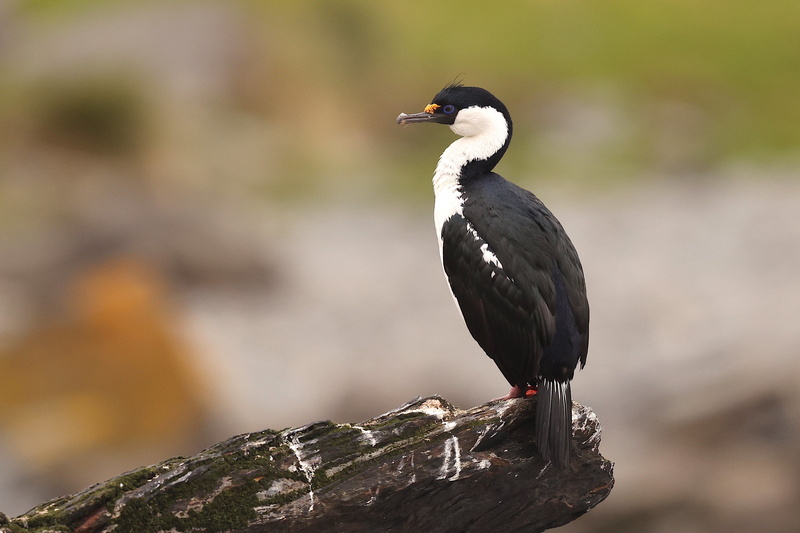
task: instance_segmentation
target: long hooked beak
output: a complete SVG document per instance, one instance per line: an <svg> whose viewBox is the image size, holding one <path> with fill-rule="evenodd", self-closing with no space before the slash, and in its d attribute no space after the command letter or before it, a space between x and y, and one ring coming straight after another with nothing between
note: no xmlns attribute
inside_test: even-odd
<svg viewBox="0 0 800 533"><path fill-rule="evenodd" d="M401 113L397 118L397 124L407 124L429 122L436 122L436 116L432 113L424 112L412 114Z"/></svg>

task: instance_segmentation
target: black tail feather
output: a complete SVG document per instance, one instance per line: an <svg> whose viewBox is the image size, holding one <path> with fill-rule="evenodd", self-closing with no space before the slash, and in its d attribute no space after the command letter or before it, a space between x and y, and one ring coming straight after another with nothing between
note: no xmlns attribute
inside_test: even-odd
<svg viewBox="0 0 800 533"><path fill-rule="evenodd" d="M543 458L562 468L568 468L570 463L570 451L572 436L572 407L570 381L559 382L555 380L541 379L538 385L537 399L536 428L537 445Z"/></svg>

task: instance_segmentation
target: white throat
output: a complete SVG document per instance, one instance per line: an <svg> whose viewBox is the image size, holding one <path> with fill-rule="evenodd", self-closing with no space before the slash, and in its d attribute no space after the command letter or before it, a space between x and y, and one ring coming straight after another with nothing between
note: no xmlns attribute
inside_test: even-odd
<svg viewBox="0 0 800 533"><path fill-rule="evenodd" d="M450 127L453 132L461 136L448 147L440 157L432 180L435 196L434 220L441 253L441 232L443 223L455 214L463 214L463 205L459 182L459 178L462 167L470 161L487 159L497 152L507 140L509 128L504 116L494 108L473 106L459 111L455 121Z"/></svg>

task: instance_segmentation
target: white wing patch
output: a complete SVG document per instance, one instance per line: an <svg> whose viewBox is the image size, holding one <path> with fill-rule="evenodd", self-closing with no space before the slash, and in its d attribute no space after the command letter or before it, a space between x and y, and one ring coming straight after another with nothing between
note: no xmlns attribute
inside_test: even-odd
<svg viewBox="0 0 800 533"><path fill-rule="evenodd" d="M489 249L489 244L480 236L471 223L467 222L467 230L477 242L481 242L482 244L480 248L482 255L482 260L488 264L493 265L502 270L503 266L493 251ZM493 270L492 277L496 274Z"/></svg>
<svg viewBox="0 0 800 533"><path fill-rule="evenodd" d="M488 243L484 243L481 247L482 254L482 258L486 263L495 265L501 269L503 269L503 267L499 260L493 252L489 250L489 246ZM492 277L494 277L495 272L492 272Z"/></svg>

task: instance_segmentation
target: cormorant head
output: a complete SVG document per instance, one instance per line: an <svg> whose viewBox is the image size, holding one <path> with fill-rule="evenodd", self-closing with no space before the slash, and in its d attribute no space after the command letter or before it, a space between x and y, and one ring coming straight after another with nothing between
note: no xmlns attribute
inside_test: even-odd
<svg viewBox="0 0 800 533"><path fill-rule="evenodd" d="M506 142L511 135L512 123L508 111L503 103L486 90L478 87L466 87L460 84L451 84L442 89L425 108L423 112L414 114L401 113L397 118L397 124L410 124L426 122L443 124L447 124L456 134L466 137L476 136L483 134L494 135L503 134Z"/></svg>
<svg viewBox="0 0 800 533"><path fill-rule="evenodd" d="M486 90L478 87L465 87L459 84L451 84L442 89L434 98L431 104L427 105L422 113L410 114L401 113L397 118L397 124L409 124L427 122L447 124L453 132L462 137L454 142L448 150L457 146L458 160L454 163L461 168L461 179L468 179L472 176L491 171L503 156L509 145L512 133L512 124L510 116L504 104Z"/></svg>

